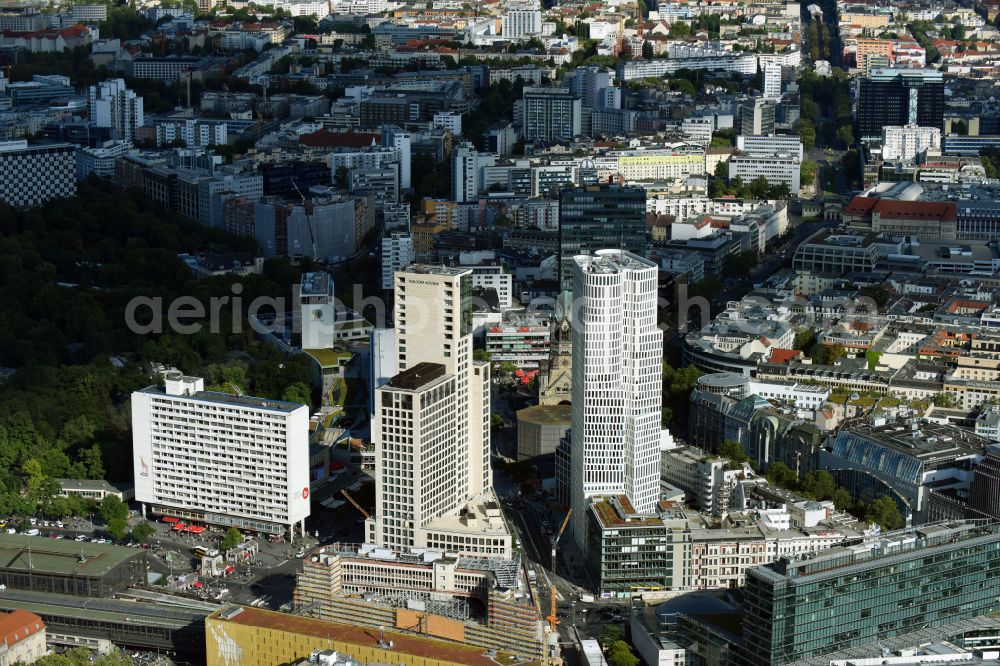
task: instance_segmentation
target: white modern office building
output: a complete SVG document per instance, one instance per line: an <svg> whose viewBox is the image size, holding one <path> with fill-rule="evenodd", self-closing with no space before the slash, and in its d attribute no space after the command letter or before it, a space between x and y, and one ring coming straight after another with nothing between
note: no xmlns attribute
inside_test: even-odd
<svg viewBox="0 0 1000 666"><path fill-rule="evenodd" d="M394 288L397 375L377 391L372 433L376 451L376 516L368 519L367 536L381 546L434 548L462 554L511 557L512 540L493 494L490 460L490 388L489 363L472 361L472 269L417 264L396 273Z"/></svg>
<svg viewBox="0 0 1000 666"><path fill-rule="evenodd" d="M309 409L305 405L253 397L205 391L202 378L184 376L175 371L166 376L164 386L155 385L132 393L133 454L136 501L141 502L143 514L165 515L213 525L230 526L267 534L304 534L304 521L310 513L309 458Z"/></svg>
<svg viewBox="0 0 1000 666"><path fill-rule="evenodd" d="M572 264L573 295L583 301L574 307L572 339L573 347L570 476L570 502L573 509L574 537L581 549L586 550L588 498L597 495L627 495L637 513L652 513L659 497L659 453L662 386L663 333L657 326L657 264L626 251L605 249L590 255L576 255Z"/></svg>
<svg viewBox="0 0 1000 666"><path fill-rule="evenodd" d="M741 134L736 137L736 149L751 155L773 155L777 153L785 153L797 156L800 161L804 158L803 144L797 135L780 135L776 134L762 135L747 135Z"/></svg>
<svg viewBox="0 0 1000 666"><path fill-rule="evenodd" d="M510 273L505 271L503 264L484 264L472 266L473 274L473 288L492 289L497 293L498 305L501 309L511 308L513 304L512 300L513 288L513 277Z"/></svg>
<svg viewBox="0 0 1000 666"><path fill-rule="evenodd" d="M762 68L764 77L764 84L763 97L766 99L780 99L782 92L782 68L780 64L771 62L762 64Z"/></svg>
<svg viewBox="0 0 1000 666"><path fill-rule="evenodd" d="M390 291L394 288L395 273L415 262L415 255L412 236L409 231L393 231L382 238L381 255L382 262L381 285L383 290Z"/></svg>
<svg viewBox="0 0 1000 666"><path fill-rule="evenodd" d="M141 127L144 123L143 98L127 87L123 79L109 79L89 88L88 99L88 109L91 123L98 127L111 128L117 132L118 138L130 142L134 141L136 128Z"/></svg>
<svg viewBox="0 0 1000 666"><path fill-rule="evenodd" d="M924 127L912 125L904 126L887 126L883 128L882 147L882 159L888 161L911 161L926 150L937 151L941 149L941 129L936 127Z"/></svg>
<svg viewBox="0 0 1000 666"><path fill-rule="evenodd" d="M395 149L398 162L399 180L399 187L404 190L409 189L412 183L411 169L412 139L411 133L397 126L386 125L381 128L382 146Z"/></svg>
<svg viewBox="0 0 1000 666"><path fill-rule="evenodd" d="M541 34L542 30L542 18L541 11L536 9L511 9L502 16L501 31L504 39L518 40Z"/></svg>
<svg viewBox="0 0 1000 666"><path fill-rule="evenodd" d="M771 185L786 184L791 194L797 194L800 190L800 172L801 162L796 155L788 153L780 153L769 155L742 154L736 153L729 159L729 179L740 178L745 183L751 182L757 178L762 177Z"/></svg>
<svg viewBox="0 0 1000 666"><path fill-rule="evenodd" d="M464 142L454 149L452 160L452 194L455 201L461 203L475 201L478 195L479 187L479 170L478 153L472 143Z"/></svg>

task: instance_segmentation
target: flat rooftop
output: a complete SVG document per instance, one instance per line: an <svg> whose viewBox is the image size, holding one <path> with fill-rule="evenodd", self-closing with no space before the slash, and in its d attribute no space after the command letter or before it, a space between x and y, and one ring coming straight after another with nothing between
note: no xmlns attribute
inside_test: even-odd
<svg viewBox="0 0 1000 666"><path fill-rule="evenodd" d="M327 273L323 272L308 272L302 274L301 283L301 295L310 296L327 296L333 293L332 277Z"/></svg>
<svg viewBox="0 0 1000 666"><path fill-rule="evenodd" d="M586 271L591 273L614 274L626 270L637 270L657 268L656 264L643 258L628 252L620 250L600 250L592 255L576 255L573 260Z"/></svg>
<svg viewBox="0 0 1000 666"><path fill-rule="evenodd" d="M161 603L128 601L16 590L0 590L0 610L24 609L44 616L53 616L91 621L97 620L112 623L149 625L174 629L181 629L203 621L211 612Z"/></svg>
<svg viewBox="0 0 1000 666"><path fill-rule="evenodd" d="M925 421L895 421L884 425L875 426L866 424L853 425L843 431L850 434L862 436L881 445L901 452L926 462L980 454L991 441L968 430L953 426Z"/></svg>
<svg viewBox="0 0 1000 666"><path fill-rule="evenodd" d="M434 275L448 276L453 277L473 272L470 267L460 266L450 266L426 264L414 264L399 272L403 274Z"/></svg>
<svg viewBox="0 0 1000 666"><path fill-rule="evenodd" d="M446 376L446 368L442 364L422 362L392 377L388 383L388 387L405 390L418 390L435 382Z"/></svg>
<svg viewBox="0 0 1000 666"><path fill-rule="evenodd" d="M982 521L953 521L931 524L890 532L853 545L833 548L796 559L786 558L772 564L757 568L757 572L772 580L791 579L806 581L835 572L840 575L850 570L863 570L890 560L906 561L920 556L919 552L939 548L959 548L963 542L978 540L990 542L1000 541L1000 523L987 524Z"/></svg>
<svg viewBox="0 0 1000 666"><path fill-rule="evenodd" d="M39 537L3 534L0 538L0 570L56 575L98 577L105 575L128 560L138 557L146 551L119 546Z"/></svg>
<svg viewBox="0 0 1000 666"><path fill-rule="evenodd" d="M332 640L370 648L378 649L379 632L365 627L339 624L322 620L242 606L225 609L212 614L210 620L314 637L320 641ZM385 640L394 642L392 651L433 660L438 660L471 666L496 666L496 662L488 658L481 649L460 644L385 631Z"/></svg>
<svg viewBox="0 0 1000 666"><path fill-rule="evenodd" d="M614 495L616 496L593 497L590 507L602 527L606 529L625 527L661 527L665 524L659 515L637 513L630 501L626 495Z"/></svg>
<svg viewBox="0 0 1000 666"><path fill-rule="evenodd" d="M167 393L163 385L153 385L141 390L142 393L166 397L178 397L183 399L218 404L225 404L234 406L268 410L283 413L290 413L306 406L301 404L278 400L248 396L243 396L219 392L207 391L200 391L190 395L182 396L174 396Z"/></svg>
<svg viewBox="0 0 1000 666"><path fill-rule="evenodd" d="M516 414L518 421L523 420L534 424L547 425L568 425L571 420L571 405L535 405L519 410Z"/></svg>

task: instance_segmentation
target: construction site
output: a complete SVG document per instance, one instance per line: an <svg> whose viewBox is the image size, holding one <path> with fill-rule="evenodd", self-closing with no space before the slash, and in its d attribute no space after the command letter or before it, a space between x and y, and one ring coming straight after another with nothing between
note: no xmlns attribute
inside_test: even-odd
<svg viewBox="0 0 1000 666"><path fill-rule="evenodd" d="M437 551L418 549L405 552L365 545L334 544L318 548L306 558L295 588L295 613L340 623L374 627L388 627L424 636L445 639L488 650L500 651L528 659L559 663L552 633L546 632L538 600L528 585L520 559L458 557Z"/></svg>

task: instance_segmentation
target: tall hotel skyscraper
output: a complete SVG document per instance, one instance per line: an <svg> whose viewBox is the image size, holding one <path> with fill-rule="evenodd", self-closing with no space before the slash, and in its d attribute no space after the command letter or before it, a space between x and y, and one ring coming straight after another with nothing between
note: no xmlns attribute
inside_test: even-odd
<svg viewBox="0 0 1000 666"><path fill-rule="evenodd" d="M596 495L626 495L640 514L653 512L659 495L659 445L662 393L663 332L657 327L657 265L627 251L604 249L592 255L579 255L573 258L572 289L575 299L572 340L573 347L570 476L570 500L573 511L574 537L581 549L585 549L588 499Z"/></svg>
<svg viewBox="0 0 1000 666"><path fill-rule="evenodd" d="M376 449L376 516L372 519L369 534L379 546L443 548L453 552L510 556L510 539L492 495L490 459L490 387L489 364L472 360L471 269L424 265L414 265L395 274L395 334L399 374L376 391L372 436Z"/></svg>

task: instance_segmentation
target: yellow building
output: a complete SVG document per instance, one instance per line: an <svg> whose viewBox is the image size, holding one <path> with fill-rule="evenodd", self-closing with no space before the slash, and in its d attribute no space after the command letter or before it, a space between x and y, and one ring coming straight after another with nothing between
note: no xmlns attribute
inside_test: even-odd
<svg viewBox="0 0 1000 666"><path fill-rule="evenodd" d="M419 256L432 254L434 248L433 241L435 235L449 229L446 225L438 223L415 223L411 225L411 232L414 252Z"/></svg>
<svg viewBox="0 0 1000 666"><path fill-rule="evenodd" d="M330 622L317 619L241 606L234 606L214 613L205 620L207 666L271 666L291 663L308 658L313 651L330 649L345 653L362 663L379 663L409 666L496 666L496 662L486 656L483 650L465 645L387 631L381 638L379 630ZM393 644L391 648L378 647L382 639Z"/></svg>
<svg viewBox="0 0 1000 666"><path fill-rule="evenodd" d="M659 180L678 178L684 178L690 175L704 173L706 166L705 153L686 154L660 150L647 150L645 151L629 151L620 153L618 159L618 172L626 181Z"/></svg>
<svg viewBox="0 0 1000 666"><path fill-rule="evenodd" d="M426 221L444 225L449 229L454 228L455 217L458 207L458 203L451 201L426 197L421 200L421 208L420 212Z"/></svg>
<svg viewBox="0 0 1000 666"><path fill-rule="evenodd" d="M886 14L850 13L843 13L839 16L841 25L856 26L868 29L886 28L889 25L890 15Z"/></svg>

